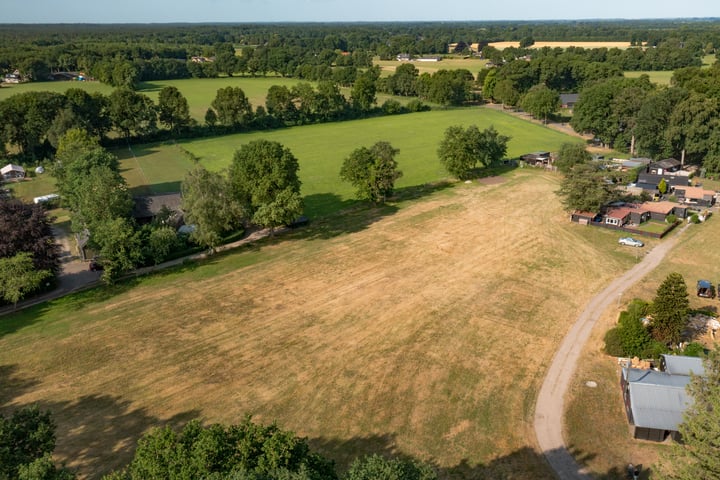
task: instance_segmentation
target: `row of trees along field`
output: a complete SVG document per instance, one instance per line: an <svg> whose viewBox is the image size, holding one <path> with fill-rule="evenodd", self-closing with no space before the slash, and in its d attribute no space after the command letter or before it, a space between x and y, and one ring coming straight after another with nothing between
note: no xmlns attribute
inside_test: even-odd
<svg viewBox="0 0 720 480"><path fill-rule="evenodd" d="M613 148L652 158L673 157L704 167L707 172L720 172L720 65L715 64L709 68L688 67L675 72L671 86L665 87L651 83L646 76L635 79L621 78L612 78L597 82L584 88L574 110L571 124L576 131L592 133L604 143Z"/></svg>
<svg viewBox="0 0 720 480"><path fill-rule="evenodd" d="M34 80L43 80L55 71L82 71L115 86L131 86L135 81L239 74L264 75L269 73L321 81L331 66L369 67L374 56L390 60L400 53L420 55L447 53L449 44L455 44L458 53L469 53L470 44L486 45L493 41L523 40L523 45L531 45L534 39L549 41L620 41L652 47L646 50L638 48L631 53L613 52L613 57L620 57L624 69L661 69L676 68L689 57L697 58L702 53L714 53L714 46L720 44L720 27L713 21L654 21L541 22L521 22L329 24L305 24L171 25L163 26L113 25L108 26L74 25L49 26L5 25L0 28L0 73L7 73L17 69ZM214 58L214 62L192 62L192 57ZM498 56L489 50L486 54L495 61Z"/></svg>
<svg viewBox="0 0 720 480"><path fill-rule="evenodd" d="M277 426L256 424L247 416L242 422L232 425L213 424L204 426L197 420L191 421L177 432L169 427L152 429L139 439L132 459L125 467L104 476L104 480L154 480L202 478L220 480L434 480L438 478L437 469L427 464L408 459L389 458L373 455L357 458L344 473L338 475L333 461L312 450L307 440ZM684 442L672 445L672 464L661 465L658 478L674 480L716 479L720 460L720 448L717 444L720 420L717 410L720 406L720 350L710 351L706 363L706 377L693 377L688 389L695 402L688 409L679 429ZM9 417L0 416L0 477L24 480L72 480L83 474L55 464L52 455L56 445L55 426L51 414L32 406L17 410Z"/></svg>
<svg viewBox="0 0 720 480"><path fill-rule="evenodd" d="M232 425L213 424L204 426L197 420L190 421L179 432L168 427L152 429L138 440L132 460L123 468L105 475L104 480L189 480L198 479L223 480L434 480L439 477L430 465L412 460L369 455L355 459L344 474L339 475L333 461L314 451L305 439L274 424L266 425L254 423L248 415L240 423ZM49 411L41 411L36 405L18 409L8 417L0 416L0 478L24 480L72 480L83 474L55 464L52 455L56 445L55 424Z"/></svg>

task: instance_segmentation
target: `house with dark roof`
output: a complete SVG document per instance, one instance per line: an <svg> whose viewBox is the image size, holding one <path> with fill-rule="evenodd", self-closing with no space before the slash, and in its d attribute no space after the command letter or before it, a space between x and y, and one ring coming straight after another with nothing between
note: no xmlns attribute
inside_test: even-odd
<svg viewBox="0 0 720 480"><path fill-rule="evenodd" d="M565 93L560 95L561 108L572 110L577 102L579 98L579 93Z"/></svg>
<svg viewBox="0 0 720 480"><path fill-rule="evenodd" d="M520 159L529 165L538 166L547 166L553 163L553 159L550 152L544 151L539 151L526 154L520 156Z"/></svg>
<svg viewBox="0 0 720 480"><path fill-rule="evenodd" d="M692 399L687 392L686 388L691 379L690 374L705 375L701 358L667 355L661 355L661 371L638 369L627 367L622 369L620 381L627 418L632 427L633 437L637 439L663 441L669 436L677 441L680 437L678 429L683 420L683 415L688 406L692 404Z"/></svg>
<svg viewBox="0 0 720 480"><path fill-rule="evenodd" d="M658 186L662 180L665 180L669 192L673 187L682 186L688 186L690 182L689 176L684 172L676 172L660 174L656 174L645 172L640 172L637 179L636 186L651 192L658 192Z"/></svg>
<svg viewBox="0 0 720 480"><path fill-rule="evenodd" d="M681 162L673 158L668 158L655 162L651 163L648 168L648 173L659 175L676 172L680 171L681 167Z"/></svg>
<svg viewBox="0 0 720 480"><path fill-rule="evenodd" d="M710 207L714 205L716 200L715 192L711 190L706 190L701 187L684 186L680 187L675 187L674 193L679 202L689 204L696 205L702 207Z"/></svg>
<svg viewBox="0 0 720 480"><path fill-rule="evenodd" d="M171 213L173 217L178 217L182 215L181 210L182 198L180 193L168 193L148 196L139 196L133 198L134 203L132 215L139 224L144 224L149 223L162 212L166 210Z"/></svg>

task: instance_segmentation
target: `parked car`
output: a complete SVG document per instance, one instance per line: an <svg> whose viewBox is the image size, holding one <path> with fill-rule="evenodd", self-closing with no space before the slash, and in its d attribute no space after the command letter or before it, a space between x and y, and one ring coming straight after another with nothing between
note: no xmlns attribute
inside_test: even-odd
<svg viewBox="0 0 720 480"><path fill-rule="evenodd" d="M104 269L103 265L101 261L98 257L93 257L90 261L89 266L89 270L92 271L101 271Z"/></svg>
<svg viewBox="0 0 720 480"><path fill-rule="evenodd" d="M642 241L635 239L631 237L623 237L618 240L619 244L627 246L638 247L642 247L645 245Z"/></svg>

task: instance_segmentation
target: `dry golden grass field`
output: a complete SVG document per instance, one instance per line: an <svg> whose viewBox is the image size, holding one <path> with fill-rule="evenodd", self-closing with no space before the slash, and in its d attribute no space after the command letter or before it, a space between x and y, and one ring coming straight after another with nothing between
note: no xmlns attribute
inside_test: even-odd
<svg viewBox="0 0 720 480"><path fill-rule="evenodd" d="M166 424L179 425L192 418L232 424L248 412L261 422L273 421L310 439L311 445L337 461L341 472L354 457L371 452L411 456L435 464L442 478L554 479L536 448L532 420L537 390L558 344L589 298L636 260L630 251L617 246L615 233L571 224L554 195L560 178L556 174L527 169L472 184L419 189L414 196L377 209L359 209L312 223L309 227L206 262L124 284L67 297L0 320L0 407L3 412L34 402L52 410L58 425L57 457L78 469L84 478L93 478L128 461L137 438L149 427Z"/></svg>
<svg viewBox="0 0 720 480"><path fill-rule="evenodd" d="M711 300L695 297L695 284L698 279L708 279L716 284L720 279L720 252L717 247L717 242L720 237L720 218L714 216L705 224L691 226L683 235L682 241L668 255L659 267L623 295L614 308L608 309L596 326L585 350L570 394L566 426L568 443L579 451L593 453L586 456L586 462L594 472L606 472L614 467L621 468L629 463L642 464L651 469L669 452L670 442L661 443L633 440L630 435L622 401L622 395L619 385L619 368L615 358L607 356L602 352L604 333L616 324L619 312L634 298L641 298L651 302L658 286L672 272L680 272L685 279L690 296L691 308L710 307L720 308L718 299ZM715 343L708 333L698 339L710 347ZM599 386L595 389L585 388L584 383L589 380L595 380ZM624 472L612 478L626 478Z"/></svg>

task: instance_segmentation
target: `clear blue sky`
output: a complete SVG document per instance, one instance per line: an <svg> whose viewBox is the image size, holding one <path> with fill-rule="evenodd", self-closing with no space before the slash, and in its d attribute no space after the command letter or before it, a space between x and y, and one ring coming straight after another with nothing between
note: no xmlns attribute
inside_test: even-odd
<svg viewBox="0 0 720 480"><path fill-rule="evenodd" d="M0 23L144 23L199 22L374 21L504 20L578 19L621 18L631 19L646 18L679 18L720 16L717 0L641 0L567 1L517 0L484 1L398 0L94 0L3 0L0 9Z"/></svg>

